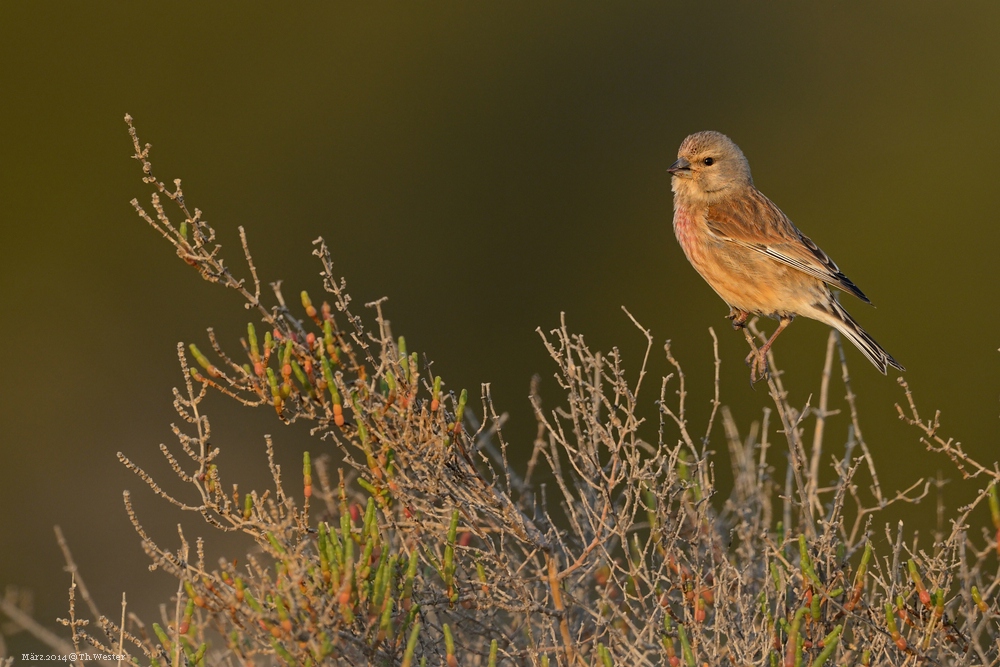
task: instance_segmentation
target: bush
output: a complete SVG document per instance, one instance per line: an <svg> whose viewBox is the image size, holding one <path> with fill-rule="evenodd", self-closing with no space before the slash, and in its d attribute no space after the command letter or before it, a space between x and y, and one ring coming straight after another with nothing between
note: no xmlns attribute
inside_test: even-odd
<svg viewBox="0 0 1000 667"><path fill-rule="evenodd" d="M122 453L119 459L165 501L201 516L214 529L246 533L257 545L242 565L206 563L202 540L163 549L147 535L125 492L125 507L153 564L179 581L165 624L119 623L100 615L85 589L81 591L96 627L77 615L74 579L68 620L73 642L57 649L120 654L136 665L226 664L531 665L807 665L998 664L998 542L993 532L969 533L970 516L987 503L998 531L997 470L975 463L957 444L940 436L937 418L922 422L908 386L899 416L917 428L925 445L950 457L961 474L984 484L973 502L952 514L951 532L923 548L911 532L878 523L887 506L925 498L931 483L922 480L896 495L883 492L862 429L837 332L831 332L816 406L792 407L776 370L766 381L773 405L742 434L719 397L717 349L715 361L715 397L708 423L696 430L685 414L685 376L668 343L663 350L674 371L661 381L656 402L648 400L647 362L654 351L653 336L633 320L648 346L637 375L630 381L618 351L594 352L565 323L540 337L556 366L563 402L545 407L534 383L531 397L539 429L526 468L514 471L487 385L478 400L442 390L442 381L391 331L379 301L367 305L373 316L358 316L322 238L314 243L327 300L316 304L302 291L301 306L289 306L276 283L266 306L245 233L239 229L253 285L234 278L224 262L213 229L186 202L178 179L171 190L154 176L148 152L126 117L146 183L152 185L152 213L133 199L136 210L204 279L236 291L257 316L234 354L209 329L210 357L193 345L177 348L185 383L173 401L188 430L175 429L179 450L160 446L173 471L192 491L193 503L173 496ZM340 450L335 471L328 456L304 455L302 476L283 474L265 437L274 488L243 493L223 482L202 401L213 390L250 406L269 406L283 422L306 420L322 449ZM713 425L720 419L734 480L728 497L715 486ZM842 383L850 421L845 434L831 435L826 424L836 383ZM639 435L652 408L658 420L655 442ZM890 548L876 551L873 536L884 530Z"/></svg>

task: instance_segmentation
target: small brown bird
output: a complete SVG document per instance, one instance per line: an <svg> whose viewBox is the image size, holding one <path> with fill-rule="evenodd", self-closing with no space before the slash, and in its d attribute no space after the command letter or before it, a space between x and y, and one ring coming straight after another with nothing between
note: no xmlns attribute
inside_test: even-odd
<svg viewBox="0 0 1000 667"><path fill-rule="evenodd" d="M753 185L749 164L739 147L728 137L712 130L689 135L680 145L677 161L671 165L675 235L690 263L730 307L729 317L735 328L742 328L752 314L779 319L777 330L760 349L751 352L746 361L751 367L751 383L767 373L766 354L777 337L798 314L831 325L848 338L885 375L888 366L906 370L844 310L828 286L833 286L870 303L867 297L814 242L800 232L785 214Z"/></svg>

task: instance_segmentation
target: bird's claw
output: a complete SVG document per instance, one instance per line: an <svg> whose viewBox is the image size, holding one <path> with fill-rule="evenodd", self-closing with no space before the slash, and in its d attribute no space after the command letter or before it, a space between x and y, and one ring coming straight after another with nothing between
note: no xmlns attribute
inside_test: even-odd
<svg viewBox="0 0 1000 667"><path fill-rule="evenodd" d="M745 362L750 368L750 377L751 389L758 380L768 378L769 372L767 357L767 345L758 348L750 332L744 328L743 331L751 351L746 357Z"/></svg>
<svg viewBox="0 0 1000 667"><path fill-rule="evenodd" d="M750 368L750 376L751 388L757 382L769 376L769 367L766 355L755 349L746 357L745 362Z"/></svg>
<svg viewBox="0 0 1000 667"><path fill-rule="evenodd" d="M749 313L731 307L730 313L725 317L731 321L734 330L739 330L744 328L749 317Z"/></svg>

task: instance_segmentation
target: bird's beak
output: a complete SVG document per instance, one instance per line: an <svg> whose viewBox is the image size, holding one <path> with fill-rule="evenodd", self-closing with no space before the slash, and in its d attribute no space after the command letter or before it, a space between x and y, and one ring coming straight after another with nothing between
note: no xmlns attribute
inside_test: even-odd
<svg viewBox="0 0 1000 667"><path fill-rule="evenodd" d="M674 175L680 175L680 172L690 172L691 163L685 158L681 157L674 162L667 170L670 173Z"/></svg>

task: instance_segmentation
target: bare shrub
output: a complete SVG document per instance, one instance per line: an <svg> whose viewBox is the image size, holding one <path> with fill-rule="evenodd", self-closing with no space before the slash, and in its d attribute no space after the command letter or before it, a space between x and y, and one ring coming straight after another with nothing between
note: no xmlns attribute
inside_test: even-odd
<svg viewBox="0 0 1000 667"><path fill-rule="evenodd" d="M205 279L237 291L256 318L234 352L209 330L210 357L193 345L177 347L184 381L173 402L187 429L175 429L178 445L161 451L194 500L171 496L123 453L119 458L159 496L220 530L244 532L257 546L241 565L205 563L203 543L180 535L174 548L163 548L146 533L125 492L126 508L152 564L178 580L168 616L148 626L133 616L116 621L101 615L83 588L93 627L77 615L75 597L81 580L66 550L74 580L68 624L75 649L120 654L131 664L294 664L769 665L998 665L996 533L969 531L973 513L988 504L998 530L997 467L979 464L939 432L938 418L922 422L908 386L900 416L920 430L922 441L982 485L974 501L951 514L951 531L932 544L920 545L912 531L879 523L883 509L925 498L932 482L920 480L898 494L883 491L862 431L840 340L831 331L816 405L792 406L776 370L767 381L773 406L742 432L719 398L719 360L716 348L714 404L708 422L697 428L687 420L685 376L668 343L663 350L673 369L651 399L647 363L655 348L653 334L631 320L648 343L637 373L630 377L618 351L595 352L565 324L540 335L554 363L563 402L549 407L532 391L538 430L526 468L514 471L487 384L471 403L466 392L443 392L441 380L391 332L380 301L368 304L369 318L358 315L322 238L314 243L327 300L317 305L302 291L301 308L288 306L277 282L265 301L245 232L239 230L252 285L233 277L200 210L188 208L178 179L171 188L155 178L145 146L126 117L146 183L153 187L151 211L133 199L137 212ZM274 486L245 493L223 481L202 400L214 390L250 406L270 406L284 422L307 420L321 450L339 449L337 471L330 456L304 456L302 477L274 465L271 439L263 438ZM726 450L735 482L727 497L715 485L713 448ZM841 409L851 416L845 433L831 434L826 419ZM658 418L655 442L639 436L646 414ZM837 409L831 396L842 387L847 396Z"/></svg>

